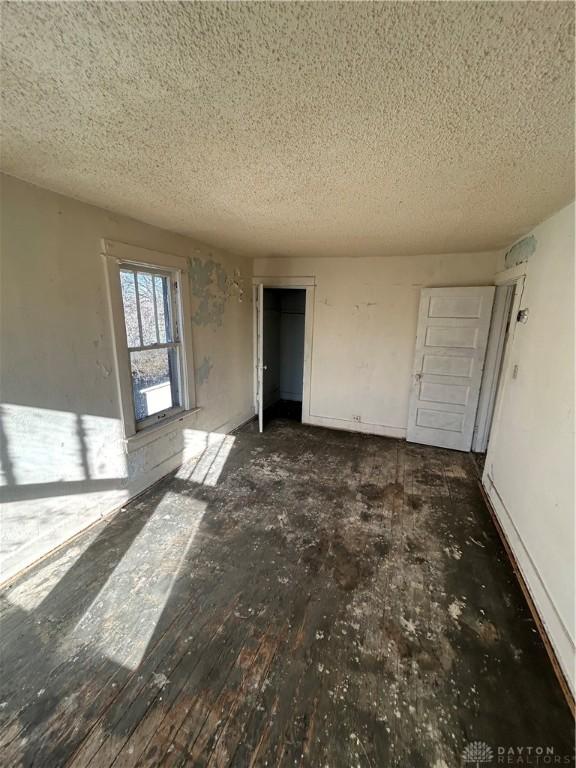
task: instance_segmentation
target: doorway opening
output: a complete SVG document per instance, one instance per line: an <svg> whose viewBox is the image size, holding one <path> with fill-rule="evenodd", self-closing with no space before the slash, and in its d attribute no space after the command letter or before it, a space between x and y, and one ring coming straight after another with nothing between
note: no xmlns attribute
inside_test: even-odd
<svg viewBox="0 0 576 768"><path fill-rule="evenodd" d="M264 288L263 293L262 361L263 365L263 419L265 424L274 418L283 418L302 421L306 300L306 290L297 288Z"/></svg>

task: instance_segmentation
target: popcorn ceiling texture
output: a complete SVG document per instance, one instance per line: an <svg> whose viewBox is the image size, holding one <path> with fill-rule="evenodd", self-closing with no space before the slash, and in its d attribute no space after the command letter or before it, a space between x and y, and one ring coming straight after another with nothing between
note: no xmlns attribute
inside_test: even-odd
<svg viewBox="0 0 576 768"><path fill-rule="evenodd" d="M251 256L364 256L485 250L507 246L573 197L573 77L574 4L527 2L473 3L6 3L2 3L3 128L2 167L7 173L112 210Z"/></svg>

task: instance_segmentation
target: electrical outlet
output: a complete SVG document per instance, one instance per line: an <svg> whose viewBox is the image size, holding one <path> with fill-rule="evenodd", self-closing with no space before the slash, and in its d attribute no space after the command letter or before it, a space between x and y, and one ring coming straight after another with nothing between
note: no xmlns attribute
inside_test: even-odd
<svg viewBox="0 0 576 768"><path fill-rule="evenodd" d="M361 416L359 415L353 415L352 418L353 421L356 422L360 423L361 421Z"/></svg>

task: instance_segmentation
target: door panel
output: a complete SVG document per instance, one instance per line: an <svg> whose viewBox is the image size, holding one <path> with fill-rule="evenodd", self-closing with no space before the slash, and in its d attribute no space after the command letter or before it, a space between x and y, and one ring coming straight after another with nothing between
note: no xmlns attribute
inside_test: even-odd
<svg viewBox="0 0 576 768"><path fill-rule="evenodd" d="M463 425L463 414L458 414L440 410L430 410L423 408L419 408L417 415L417 426L427 428L460 433Z"/></svg>
<svg viewBox="0 0 576 768"><path fill-rule="evenodd" d="M474 349L477 344L477 328L455 327L427 327L426 331L425 344L427 348L435 347L450 348L454 347L461 348Z"/></svg>
<svg viewBox="0 0 576 768"><path fill-rule="evenodd" d="M419 400L426 401L464 405L467 404L470 391L469 385L438 383L421 381L419 396Z"/></svg>
<svg viewBox="0 0 576 768"><path fill-rule="evenodd" d="M465 297L465 296L452 297L440 296L436 297L432 296L429 303L429 317L440 318L476 318L480 317L482 309L482 298L474 296Z"/></svg>
<svg viewBox="0 0 576 768"><path fill-rule="evenodd" d="M432 375L447 376L453 376L469 378L471 376L474 364L474 360L468 357L446 356L442 356L425 354L423 359L422 372Z"/></svg>
<svg viewBox="0 0 576 768"><path fill-rule="evenodd" d="M461 288L438 288L422 289L421 295L407 434L408 441L467 451L471 445L495 287L465 287Z"/></svg>

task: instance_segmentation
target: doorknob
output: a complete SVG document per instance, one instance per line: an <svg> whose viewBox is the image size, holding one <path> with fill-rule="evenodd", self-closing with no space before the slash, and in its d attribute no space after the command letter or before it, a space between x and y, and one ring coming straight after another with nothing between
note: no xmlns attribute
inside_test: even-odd
<svg viewBox="0 0 576 768"><path fill-rule="evenodd" d="M421 380L422 376L422 374L420 373L416 373L415 375L414 373L415 381L418 382Z"/></svg>
<svg viewBox="0 0 576 768"><path fill-rule="evenodd" d="M262 368L263 370L267 370L267 365L263 365Z"/></svg>

